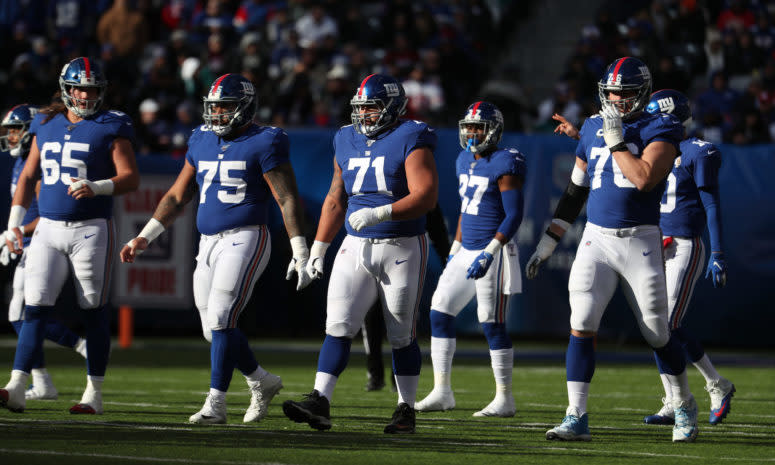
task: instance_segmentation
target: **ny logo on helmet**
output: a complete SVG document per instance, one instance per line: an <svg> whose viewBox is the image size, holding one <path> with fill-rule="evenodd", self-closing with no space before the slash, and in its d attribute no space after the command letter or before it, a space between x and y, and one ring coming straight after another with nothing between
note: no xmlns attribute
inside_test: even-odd
<svg viewBox="0 0 775 465"><path fill-rule="evenodd" d="M241 81L242 86L243 88L243 92L247 95L251 96L255 94L255 91L253 86L251 82Z"/></svg>
<svg viewBox="0 0 775 465"><path fill-rule="evenodd" d="M386 92L387 97L395 97L400 95L398 84L394 83L385 83L384 85Z"/></svg>
<svg viewBox="0 0 775 465"><path fill-rule="evenodd" d="M668 113L673 113L676 107L674 101L672 97L665 97L667 98L662 98L657 101L661 112Z"/></svg>
<svg viewBox="0 0 775 465"><path fill-rule="evenodd" d="M639 69L641 72L642 77L646 80L650 80L651 79L650 72L647 66L640 66Z"/></svg>

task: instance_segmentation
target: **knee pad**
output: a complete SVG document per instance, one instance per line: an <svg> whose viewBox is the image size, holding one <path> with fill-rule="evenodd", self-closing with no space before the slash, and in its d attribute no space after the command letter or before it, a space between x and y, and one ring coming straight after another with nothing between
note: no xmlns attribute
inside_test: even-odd
<svg viewBox="0 0 775 465"><path fill-rule="evenodd" d="M394 335L388 334L388 339L390 344L393 349L400 349L406 347L411 344L413 339L411 334L401 335Z"/></svg>
<svg viewBox="0 0 775 465"><path fill-rule="evenodd" d="M235 297L235 292L213 288L210 292L206 314L206 326L212 331L226 329L230 327L231 308ZM203 319L203 328L205 328L205 322Z"/></svg>
<svg viewBox="0 0 775 465"><path fill-rule="evenodd" d="M326 334L334 337L341 338L345 338L352 339L357 333L360 327L356 326L351 322L343 321L338 322L327 323L326 328Z"/></svg>

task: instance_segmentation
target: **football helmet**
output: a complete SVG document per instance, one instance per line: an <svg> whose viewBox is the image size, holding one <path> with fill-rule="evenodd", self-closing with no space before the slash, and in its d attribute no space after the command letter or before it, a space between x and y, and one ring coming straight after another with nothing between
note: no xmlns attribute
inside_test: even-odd
<svg viewBox="0 0 775 465"><path fill-rule="evenodd" d="M241 75L229 73L221 76L214 81L207 95L203 100L204 104L203 118L207 127L220 137L226 136L234 130L242 127L252 122L257 110L257 99L255 89L251 81Z"/></svg>
<svg viewBox="0 0 775 465"><path fill-rule="evenodd" d="M662 112L672 114L678 118L683 124L687 128L692 124L692 116L689 99L685 95L678 91L670 89L664 89L653 93L646 108L647 112L653 114Z"/></svg>
<svg viewBox="0 0 775 465"><path fill-rule="evenodd" d="M459 122L459 141L462 148L468 151L480 153L496 147L502 137L504 123L502 113L494 104L484 101L479 101L472 104L468 107L464 116ZM481 141L477 133L469 130L470 125L480 126L484 129Z"/></svg>
<svg viewBox="0 0 775 465"><path fill-rule="evenodd" d="M630 118L645 109L651 92L652 81L649 69L643 62L636 58L630 57L623 57L616 60L609 65L601 79L598 83L599 97L602 105L613 105L620 111L624 119ZM608 97L610 92L621 94L621 99L613 100Z"/></svg>
<svg viewBox="0 0 775 465"><path fill-rule="evenodd" d="M25 156L28 154L32 140L32 136L29 132L29 128L34 116L38 109L27 104L21 104L10 109L2 120L3 133L0 137L0 151L7 151L13 157ZM10 129L18 131L14 135L9 134ZM15 139L13 142L11 138Z"/></svg>
<svg viewBox="0 0 775 465"><path fill-rule="evenodd" d="M373 74L366 77L359 86L350 102L352 109L351 117L352 123L357 132L371 138L397 121L399 117L405 113L408 100L403 87L399 81L387 75Z"/></svg>
<svg viewBox="0 0 775 465"><path fill-rule="evenodd" d="M83 119L92 115L98 111L103 101L108 82L105 77L101 67L97 62L86 57L78 57L63 66L59 79L59 83L61 91L61 97L67 109ZM98 89L98 93L96 99L81 99L73 97L71 91L73 87L93 87Z"/></svg>

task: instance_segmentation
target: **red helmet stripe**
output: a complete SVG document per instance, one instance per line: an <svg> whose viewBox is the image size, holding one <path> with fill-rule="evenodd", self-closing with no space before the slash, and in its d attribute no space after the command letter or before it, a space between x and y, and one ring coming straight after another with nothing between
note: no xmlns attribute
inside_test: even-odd
<svg viewBox="0 0 775 465"><path fill-rule="evenodd" d="M220 85L224 78L225 78L231 73L228 73L218 78L215 82L213 86L212 91L213 93L217 91Z"/></svg>
<svg viewBox="0 0 775 465"><path fill-rule="evenodd" d="M90 69L91 69L89 58L85 57L82 59L84 60L85 72L85 76L87 80L87 81L91 79Z"/></svg>
<svg viewBox="0 0 775 465"><path fill-rule="evenodd" d="M478 108L482 102L480 101L479 101L475 103L471 111L473 117L474 116L475 116L478 109Z"/></svg>
<svg viewBox="0 0 775 465"><path fill-rule="evenodd" d="M357 95L362 96L363 90L365 85L369 79L375 75L376 74L372 74L368 76L362 81L362 82L357 93Z"/></svg>
<svg viewBox="0 0 775 465"><path fill-rule="evenodd" d="M612 82L616 82L616 79L620 68L624 62L626 60L631 57L624 57L619 60L614 69L613 72L611 79Z"/></svg>

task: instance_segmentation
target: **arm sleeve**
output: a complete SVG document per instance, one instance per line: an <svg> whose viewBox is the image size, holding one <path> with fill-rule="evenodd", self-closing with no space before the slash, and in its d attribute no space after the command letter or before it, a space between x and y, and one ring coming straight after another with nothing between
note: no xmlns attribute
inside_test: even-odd
<svg viewBox="0 0 775 465"><path fill-rule="evenodd" d="M698 188L702 189L706 188L710 189L719 187L718 176L721 165L721 156L719 151L715 146L711 145L702 151L694 161L692 175Z"/></svg>
<svg viewBox="0 0 775 465"><path fill-rule="evenodd" d="M289 163L289 138L287 134L284 130L278 130L272 141L267 151L260 154L262 172L265 173L282 164Z"/></svg>
<svg viewBox="0 0 775 465"><path fill-rule="evenodd" d="M407 156L415 150L419 148L428 147L431 151L435 151L437 143L437 136L435 132L429 127L425 126L422 130L418 131L417 136L414 142L405 153L405 156Z"/></svg>
<svg viewBox="0 0 775 465"><path fill-rule="evenodd" d="M524 209L524 199L522 189L510 189L512 190L502 191L501 195L505 216L496 231L504 235L509 240L513 237L522 221Z"/></svg>
<svg viewBox="0 0 775 465"><path fill-rule="evenodd" d="M717 186L709 188L700 188L699 192L707 218L707 224L712 252L721 252L722 236L721 220L720 199L719 190Z"/></svg>

